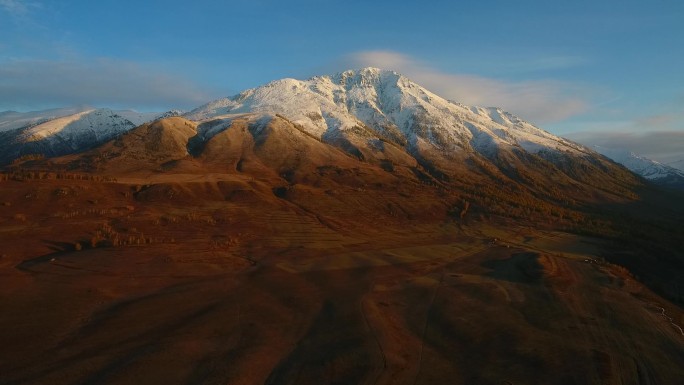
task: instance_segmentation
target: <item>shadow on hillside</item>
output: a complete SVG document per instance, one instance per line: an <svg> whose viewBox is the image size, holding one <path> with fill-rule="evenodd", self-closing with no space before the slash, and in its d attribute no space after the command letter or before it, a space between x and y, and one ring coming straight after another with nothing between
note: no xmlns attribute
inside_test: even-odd
<svg viewBox="0 0 684 385"><path fill-rule="evenodd" d="M47 245L49 249L53 251L53 252L37 257L24 260L15 266L16 269L23 271L29 271L32 267L50 262L61 255L64 255L75 250L75 245L72 243L47 240L42 240L43 243Z"/></svg>
<svg viewBox="0 0 684 385"><path fill-rule="evenodd" d="M645 187L639 193L641 200L626 204L610 204L596 205L590 208L596 217L603 218L610 222L615 235L608 238L612 241L603 251L602 257L609 262L626 267L635 278L662 296L676 303L680 306L684 306L684 192L663 190L652 187Z"/></svg>
<svg viewBox="0 0 684 385"><path fill-rule="evenodd" d="M511 255L509 258L496 260L489 260L481 264L482 266L493 270L485 275L501 280L518 283L533 284L540 282L543 275L543 268L538 261L539 254L532 252L523 252Z"/></svg>

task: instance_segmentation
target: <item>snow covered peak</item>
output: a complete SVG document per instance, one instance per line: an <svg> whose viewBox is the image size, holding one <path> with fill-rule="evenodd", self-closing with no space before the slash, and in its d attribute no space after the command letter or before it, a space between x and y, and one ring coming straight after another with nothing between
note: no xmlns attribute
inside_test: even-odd
<svg viewBox="0 0 684 385"><path fill-rule="evenodd" d="M156 114L154 118L154 120L162 119L164 118L182 116L185 112L177 109L173 109L171 110L170 110L160 114Z"/></svg>
<svg viewBox="0 0 684 385"><path fill-rule="evenodd" d="M129 110L117 111L104 108L98 109L77 107L63 109L24 113L11 113L0 116L0 123L3 128L0 133L0 164L9 162L23 155L32 154L42 154L46 156L56 156L84 150L100 144L141 124L155 119L159 113L143 113Z"/></svg>
<svg viewBox="0 0 684 385"><path fill-rule="evenodd" d="M677 178L684 179L684 172L677 169L642 156L636 154L628 150L622 149L608 148L600 146L592 146L595 150L616 162L621 164L635 173L649 180L656 181L660 179L673 178Z"/></svg>
<svg viewBox="0 0 684 385"><path fill-rule="evenodd" d="M108 138L131 129L141 123L144 119L145 114L141 114L133 111L122 111L119 113L110 109L103 108L101 109L92 109L58 118L26 128L23 133L24 141L54 140L58 138L61 140L80 137L86 132L90 134L95 138Z"/></svg>
<svg viewBox="0 0 684 385"><path fill-rule="evenodd" d="M396 72L369 67L364 69L346 71L333 75L313 77L307 80L285 79L277 80L260 87L247 90L235 96L214 101L198 108L185 115L189 119L199 121L247 114L268 115L281 115L300 125L311 134L320 138L329 139L368 128L378 137L394 139L398 142L413 148L421 143L427 143L443 150L475 149L491 153L502 147L520 147L535 153L545 150L585 153L587 150L574 143L555 136L513 115L496 108L470 107L444 99Z"/></svg>
<svg viewBox="0 0 684 385"><path fill-rule="evenodd" d="M45 110L39 111L25 112L7 111L0 113L0 132L7 131L20 128L39 124L54 119L79 113L93 109L92 107L86 106L75 106L71 107Z"/></svg>
<svg viewBox="0 0 684 385"><path fill-rule="evenodd" d="M395 82L401 78L408 81L408 79L394 71L380 69L373 67L367 67L356 70L348 70L332 76L323 76L330 78L335 83L342 85L352 84L352 85L369 87L377 85L384 82Z"/></svg>

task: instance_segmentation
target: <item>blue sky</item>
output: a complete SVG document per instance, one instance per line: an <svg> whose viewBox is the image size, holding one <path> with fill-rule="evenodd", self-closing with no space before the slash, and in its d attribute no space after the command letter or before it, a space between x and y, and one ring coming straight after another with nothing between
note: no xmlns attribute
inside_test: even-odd
<svg viewBox="0 0 684 385"><path fill-rule="evenodd" d="M143 110L187 109L282 77L302 78L370 65L396 70L441 95L466 104L500 106L550 131L579 140L644 149L669 161L681 155L684 139L684 2L673 0L618 0L556 2L531 0L511 1L432 2L307 0L285 1L254 0L220 1L119 1L0 0L0 111L9 109L23 111L83 104ZM676 150L660 150L654 136Z"/></svg>

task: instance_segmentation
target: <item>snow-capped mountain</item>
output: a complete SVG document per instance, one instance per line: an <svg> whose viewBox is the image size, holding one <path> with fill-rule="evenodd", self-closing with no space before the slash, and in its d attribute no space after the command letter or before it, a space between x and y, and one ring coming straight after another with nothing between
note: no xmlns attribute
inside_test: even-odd
<svg viewBox="0 0 684 385"><path fill-rule="evenodd" d="M29 126L33 126L58 118L80 113L93 109L92 107L84 106L75 106L71 107L45 110L40 111L24 112L8 111L0 112L0 132L16 129Z"/></svg>
<svg viewBox="0 0 684 385"><path fill-rule="evenodd" d="M500 148L521 148L529 152L558 151L580 154L588 151L578 144L553 135L513 115L496 108L470 107L447 100L429 91L396 72L374 68L366 68L356 71L348 71L332 76L315 77L308 80L282 79L257 88L247 90L233 97L216 100L192 111L185 115L189 120L202 121L220 118L228 118L242 114L281 115L301 126L314 136L328 141L363 128L369 128L375 135L405 144L411 152L427 144L433 145L442 150L454 151L474 149L484 153L491 153Z"/></svg>
<svg viewBox="0 0 684 385"><path fill-rule="evenodd" d="M309 134L329 143L349 143L366 155L370 153L370 139L386 140L399 145L414 155L428 156L424 152L441 152L449 160L474 151L489 158L503 151L522 151L547 157L557 154L584 156L591 151L575 143L553 135L499 108L470 107L444 99L396 72L374 68L365 68L360 70L343 72L336 75L315 77L307 80L283 79L241 93L233 97L216 100L185 114L185 118L202 123L222 119L228 122L235 117L248 115L257 120L279 115L298 125ZM76 108L24 114L10 112L0 115L0 129L4 138L2 160L6 162L24 154L39 153L51 156L77 152L108 140L141 124L162 117L179 115L180 111L171 111L165 114L143 114L132 111Z"/></svg>
<svg viewBox="0 0 684 385"><path fill-rule="evenodd" d="M391 169L396 165L410 168L411 161L435 179L449 183L464 179L493 178L502 183L521 183L562 199L562 185L573 191L596 189L627 192L637 182L632 174L587 147L554 135L498 108L488 107L472 107L444 99L396 72L374 68L365 68L329 76L319 76L306 80L282 79L243 92L235 96L216 100L187 113L184 117L199 124L196 141L205 142L228 129L237 121L248 122L255 137L261 135L261 129L274 119L285 119L306 134L362 160Z"/></svg>
<svg viewBox="0 0 684 385"><path fill-rule="evenodd" d="M206 104L180 116L178 111L152 115L103 109L82 111L54 119L0 132L0 163L9 163L23 155L41 154L47 157L90 151L71 166L89 165L88 170L170 170L177 166L187 170L202 170L271 173L289 183L314 179L333 170L342 179L370 170L368 176L381 171L383 178L473 189L508 186L514 195L526 190L529 197L544 196L556 202L568 202L579 197L590 200L597 196L632 196L633 187L641 183L635 175L588 148L545 131L509 113L493 107L472 107L444 99L395 72L370 67L306 80L282 79Z"/></svg>
<svg viewBox="0 0 684 385"><path fill-rule="evenodd" d="M672 187L684 187L684 172L675 168L644 157L627 150L621 149L608 148L600 146L592 146L596 151L606 156L616 162L623 165L633 172L657 184Z"/></svg>
<svg viewBox="0 0 684 385"><path fill-rule="evenodd" d="M49 157L78 152L95 146L105 142L145 122L156 119L160 113L141 113L129 110L117 111L106 109L98 109L77 107L71 108L25 113L8 112L0 114L0 163L7 163L24 155L40 154Z"/></svg>
<svg viewBox="0 0 684 385"><path fill-rule="evenodd" d="M206 148L215 159L225 159L221 152L233 151L230 127L242 126L249 129L251 140L260 144L275 135L277 141L289 138L280 151L302 152L293 143L303 143L299 135L305 135L325 145L316 152L323 160L333 150L388 170L398 169L408 173L427 173L432 181L453 182L466 179L493 178L500 182L521 183L562 199L560 185L577 190L580 182L588 195L595 188L625 192L637 181L632 175L592 150L543 130L509 113L493 107L472 107L444 99L396 72L374 68L365 68L306 80L282 79L242 92L235 96L216 100L182 115L197 132L183 153L200 156ZM48 157L85 151L120 135L147 121L162 117L179 115L178 111L153 115L102 109L84 111L0 133L0 162L7 163L25 154L42 154ZM211 140L220 135L222 140Z"/></svg>

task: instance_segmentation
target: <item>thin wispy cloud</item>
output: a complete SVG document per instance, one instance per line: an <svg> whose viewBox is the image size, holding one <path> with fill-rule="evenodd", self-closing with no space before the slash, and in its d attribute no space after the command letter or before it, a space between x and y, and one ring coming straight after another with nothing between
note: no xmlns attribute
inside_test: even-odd
<svg viewBox="0 0 684 385"><path fill-rule="evenodd" d="M520 50L499 52L495 50L493 51L470 53L459 59L465 66L471 68L476 67L491 74L514 75L528 75L537 76L541 73L551 74L557 71L564 71L576 69L592 64L595 60L587 56L580 55L560 54ZM505 60L501 59L505 56Z"/></svg>
<svg viewBox="0 0 684 385"><path fill-rule="evenodd" d="M100 59L98 60L68 61L12 61L0 63L0 110L34 108L38 106L48 107L80 104L101 105L115 107L133 107L145 109L164 108L191 108L215 98L216 94L178 75L163 72L157 68L144 66L136 63L112 59Z"/></svg>
<svg viewBox="0 0 684 385"><path fill-rule="evenodd" d="M476 75L444 72L410 56L391 51L364 51L351 54L341 60L337 65L355 68L371 66L395 70L401 73L443 97L469 105L486 106L497 106L514 113L528 120L541 124L560 121L587 111L590 105L589 98L590 90L563 82L550 80L519 81L519 82L499 80Z"/></svg>
<svg viewBox="0 0 684 385"><path fill-rule="evenodd" d="M662 163L671 163L684 159L684 131L662 131L644 132L616 131L612 132L608 131L600 132L585 131L564 135L570 139L588 145L596 145L608 148L625 149L658 161Z"/></svg>
<svg viewBox="0 0 684 385"><path fill-rule="evenodd" d="M584 124L584 128L564 135L568 138L587 145L596 145L608 148L625 149L663 163L681 162L684 158L684 113L680 111L670 111L659 114L637 117L632 120L627 120L619 122L596 122ZM676 167L684 167L683 163Z"/></svg>
<svg viewBox="0 0 684 385"><path fill-rule="evenodd" d="M581 56L555 55L547 55L545 56L540 56L531 60L514 62L518 68L528 71L550 70L554 70L572 68L582 66L587 64L591 61L585 57Z"/></svg>
<svg viewBox="0 0 684 385"><path fill-rule="evenodd" d="M34 1L14 0L0 0L0 9L1 9L10 15L16 18L22 18L27 16L31 10L35 9L40 8L40 3Z"/></svg>
<svg viewBox="0 0 684 385"><path fill-rule="evenodd" d="M660 130L671 127L675 123L684 119L684 115L677 117L677 115L673 113L665 113L663 114L653 115L640 118L636 119L634 123L635 128L639 128L647 130Z"/></svg>

